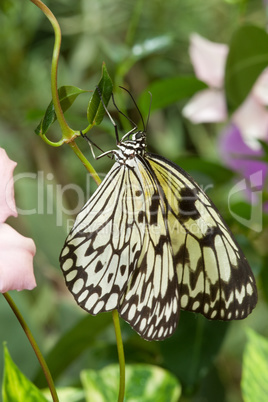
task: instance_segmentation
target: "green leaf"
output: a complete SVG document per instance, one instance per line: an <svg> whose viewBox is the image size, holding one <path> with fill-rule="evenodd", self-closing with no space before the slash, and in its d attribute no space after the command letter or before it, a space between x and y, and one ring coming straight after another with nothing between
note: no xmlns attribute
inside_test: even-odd
<svg viewBox="0 0 268 402"><path fill-rule="evenodd" d="M195 315L192 313L181 311L179 326L174 335L170 338L159 344L164 358L166 368L175 374L179 378L187 394L192 394L203 378L212 364L217 353L224 339L229 324L228 322L210 321L200 315Z"/></svg>
<svg viewBox="0 0 268 402"><path fill-rule="evenodd" d="M60 376L83 352L94 344L100 333L112 323L112 319L110 314L100 314L94 317L89 315L83 319L75 326L71 330L64 334L46 357L46 361L49 367L54 380ZM47 386L42 372L43 371L39 370L34 381L40 388Z"/></svg>
<svg viewBox="0 0 268 402"><path fill-rule="evenodd" d="M225 79L225 88L228 106L232 113L245 99L249 93L253 85L260 74L268 65L268 36L264 29L251 25L246 25L238 29L234 34L230 44L230 48L226 64Z"/></svg>
<svg viewBox="0 0 268 402"><path fill-rule="evenodd" d="M64 112L69 109L77 97L79 95L83 93L90 92L87 90L83 90L74 86L63 86L58 89L59 98L62 110ZM48 130L51 125L55 122L57 118L53 102L51 101L46 111L44 116L39 124L35 130L36 135L44 135Z"/></svg>
<svg viewBox="0 0 268 402"><path fill-rule="evenodd" d="M266 162L268 162L268 144L267 142L260 139L258 139L258 142L261 144L264 155L263 156L258 158L260 160Z"/></svg>
<svg viewBox="0 0 268 402"><path fill-rule="evenodd" d="M199 157L194 157L189 156L183 157L178 158L178 163L183 169L191 174L198 182L198 175L205 175L209 178L213 180L218 185L227 183L235 177L235 173L231 170L218 163L207 160L202 159Z"/></svg>
<svg viewBox="0 0 268 402"><path fill-rule="evenodd" d="M260 283L262 291L262 295L267 305L268 303L268 272L267 268L268 264L268 257L266 254L262 259L261 266L260 279L261 283ZM267 227L267 221L266 223L265 227ZM267 220L267 216L266 215L266 220Z"/></svg>
<svg viewBox="0 0 268 402"><path fill-rule="evenodd" d="M259 335L252 330L248 329L247 333L248 337L248 342L246 346L243 358L243 366L241 386L242 388L242 393L244 402L261 402L267 400L268 390L268 340L265 338Z"/></svg>
<svg viewBox="0 0 268 402"><path fill-rule="evenodd" d="M43 395L39 389L33 384L23 375L15 364L12 360L10 355L6 346L4 346L5 367L4 372L4 377L3 381L2 390L3 402L23 402L27 401L36 402L46 402L48 401Z"/></svg>
<svg viewBox="0 0 268 402"><path fill-rule="evenodd" d="M76 388L67 387L63 388L57 388L57 394L60 402L84 402L85 400L85 393L83 389L79 388ZM43 392L46 397L50 400L51 398L51 394L49 389L45 389Z"/></svg>
<svg viewBox="0 0 268 402"><path fill-rule="evenodd" d="M99 125L104 117L105 112L100 96L98 89L96 88L88 104L87 113L87 118L89 123L95 125ZM105 64L103 64L102 75L101 79L98 84L98 87L101 93L102 99L105 105L107 106L111 96L113 88L112 80L111 79L106 68Z"/></svg>
<svg viewBox="0 0 268 402"><path fill-rule="evenodd" d="M124 401L135 402L141 401L146 402L177 402L181 392L181 388L176 378L169 372L159 367L146 364L134 364L126 366L126 388ZM118 396L119 382L119 370L118 365L110 365L99 371L88 370L81 372L81 379L86 392L86 399L88 402L93 401L105 402L116 401Z"/></svg>
<svg viewBox="0 0 268 402"><path fill-rule="evenodd" d="M123 77L128 73L131 68L137 61L142 59L152 54L157 54L167 48L171 46L174 41L173 35L168 34L158 36L154 37L145 39L143 42L137 43L130 49L130 52L126 58L118 66L117 72L118 76Z"/></svg>
<svg viewBox="0 0 268 402"><path fill-rule="evenodd" d="M148 111L150 100L148 92L152 92L152 103L151 110L161 109L181 100L192 96L198 91L205 89L208 86L193 76L178 76L172 78L160 80L153 82L141 96L139 100L139 105L143 113L145 113Z"/></svg>

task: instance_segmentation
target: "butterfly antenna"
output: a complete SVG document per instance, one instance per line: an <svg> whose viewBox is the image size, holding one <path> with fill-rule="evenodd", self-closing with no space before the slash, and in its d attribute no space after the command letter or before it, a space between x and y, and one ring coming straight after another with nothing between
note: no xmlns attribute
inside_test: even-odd
<svg viewBox="0 0 268 402"><path fill-rule="evenodd" d="M142 121L144 132L146 132L146 128L145 126L143 117L139 108L133 96L128 89L125 88L121 86L119 86L119 87L127 92L130 96L140 116Z"/></svg>
<svg viewBox="0 0 268 402"><path fill-rule="evenodd" d="M116 104L115 101L113 93L112 94L112 100L115 107L118 112L119 113L125 117L131 124L133 124L134 127L137 127L136 123L128 116L121 111ZM121 86L120 88L122 88Z"/></svg>
<svg viewBox="0 0 268 402"><path fill-rule="evenodd" d="M98 90L99 96L100 98L104 109L109 118L113 125L114 126L116 138L117 144L119 143L119 138L117 125L113 119L106 106L104 102L100 88L97 86L96 85L97 92ZM113 104L114 102L113 96L112 94Z"/></svg>
<svg viewBox="0 0 268 402"><path fill-rule="evenodd" d="M150 96L150 102L149 106L148 115L146 123L145 132L147 132L148 126L149 121L150 117L152 102L152 94L149 90L148 93Z"/></svg>

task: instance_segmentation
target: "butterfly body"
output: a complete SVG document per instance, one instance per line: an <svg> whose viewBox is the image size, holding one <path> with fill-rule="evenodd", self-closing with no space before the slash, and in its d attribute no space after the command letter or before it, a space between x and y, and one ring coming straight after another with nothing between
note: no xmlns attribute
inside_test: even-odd
<svg viewBox="0 0 268 402"><path fill-rule="evenodd" d="M110 151L115 157L115 163L109 173L78 215L61 253L60 261L67 285L79 305L91 314L117 309L122 317L144 338L150 340L160 340L172 335L177 326L180 309L199 312L210 319L228 320L245 318L257 304L257 294L255 280L250 268L243 254L216 208L203 191L185 171L166 159L146 152L145 131L134 131L131 139L125 140L128 134L119 142L116 150Z"/></svg>

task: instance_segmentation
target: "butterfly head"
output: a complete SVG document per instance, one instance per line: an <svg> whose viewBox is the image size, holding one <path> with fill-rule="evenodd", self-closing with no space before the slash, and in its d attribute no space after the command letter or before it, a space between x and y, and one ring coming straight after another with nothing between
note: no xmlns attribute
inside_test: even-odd
<svg viewBox="0 0 268 402"><path fill-rule="evenodd" d="M141 130L136 132L132 135L132 141L137 142L135 143L142 145L140 146L145 146L146 144L146 132Z"/></svg>

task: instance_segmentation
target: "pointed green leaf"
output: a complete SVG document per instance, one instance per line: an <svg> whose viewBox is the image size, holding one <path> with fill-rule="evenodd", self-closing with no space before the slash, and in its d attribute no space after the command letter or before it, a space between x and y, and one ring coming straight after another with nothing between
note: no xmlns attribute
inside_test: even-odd
<svg viewBox="0 0 268 402"><path fill-rule="evenodd" d="M161 109L181 100L193 96L196 92L207 88L206 84L200 81L194 76L179 76L165 79L164 79L153 82L141 96L138 103L143 113L147 112L149 108L150 100L148 93L151 92L152 96L152 102L151 111Z"/></svg>
<svg viewBox="0 0 268 402"><path fill-rule="evenodd" d="M99 125L104 117L105 111L103 107L98 89L96 88L89 102L87 110L87 119L90 124ZM100 79L98 85L104 104L107 106L111 96L113 88L112 80L111 79L106 68L105 64L103 64L101 81Z"/></svg>
<svg viewBox="0 0 268 402"><path fill-rule="evenodd" d="M252 330L247 330L248 340L245 350L243 358L243 366L241 386L242 388L243 401L246 402L266 401L268 394L268 340L265 338L259 335Z"/></svg>
<svg viewBox="0 0 268 402"><path fill-rule="evenodd" d="M134 364L132 365L126 365L126 381L125 402L129 401L133 402L137 401L150 402L177 402L181 393L181 387L176 377L166 370L156 366L145 364ZM89 370L81 372L81 379L85 390L87 402L94 401L105 402L116 401L118 396L119 382L119 369L118 365L110 365L99 371Z"/></svg>
<svg viewBox="0 0 268 402"><path fill-rule="evenodd" d="M27 401L36 402L46 402L48 401L43 395L40 390L23 375L15 364L12 360L10 355L6 346L4 346L5 367L4 372L4 377L3 381L2 390L3 402L23 402Z"/></svg>
<svg viewBox="0 0 268 402"><path fill-rule="evenodd" d="M264 29L251 25L246 25L238 29L233 36L230 44L230 48L226 64L225 79L225 88L228 105L232 113L246 98L256 80L261 73L268 65L268 36Z"/></svg>
<svg viewBox="0 0 268 402"><path fill-rule="evenodd" d="M87 90L83 90L74 86L63 86L58 89L58 91L61 107L64 112L69 109L77 97L79 95L83 93L90 92ZM39 124L35 130L35 133L38 135L45 134L49 128L57 119L54 106L52 101L51 101L46 111L44 116Z"/></svg>

